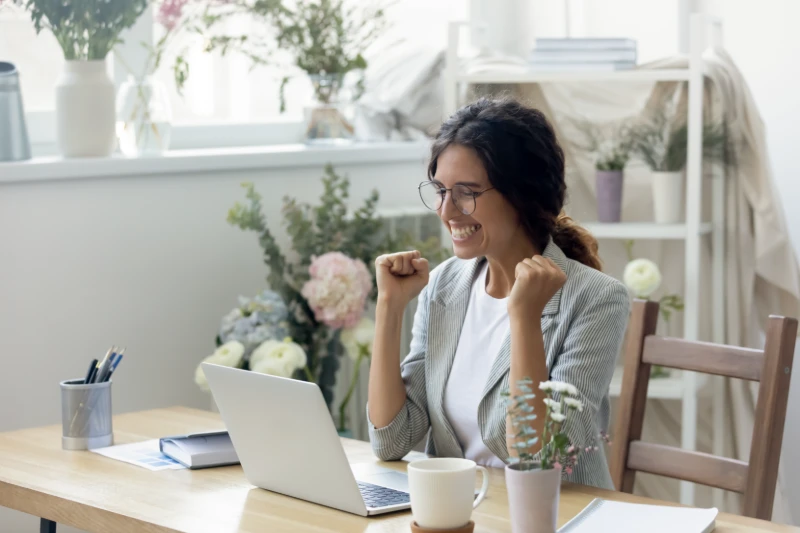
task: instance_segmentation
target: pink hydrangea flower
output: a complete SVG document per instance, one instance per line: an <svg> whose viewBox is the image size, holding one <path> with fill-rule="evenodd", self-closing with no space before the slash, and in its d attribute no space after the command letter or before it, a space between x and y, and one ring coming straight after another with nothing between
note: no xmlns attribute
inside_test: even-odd
<svg viewBox="0 0 800 533"><path fill-rule="evenodd" d="M302 287L301 294L308 302L317 320L333 329L348 328L354 327L362 317L368 296L372 288L372 280L369 270L361 260L353 259L339 252L329 252L313 259L309 269L311 279Z"/></svg>
<svg viewBox="0 0 800 533"><path fill-rule="evenodd" d="M185 7L189 0L164 0L159 7L156 18L158 22L164 26L168 32L174 29L182 17L184 7Z"/></svg>

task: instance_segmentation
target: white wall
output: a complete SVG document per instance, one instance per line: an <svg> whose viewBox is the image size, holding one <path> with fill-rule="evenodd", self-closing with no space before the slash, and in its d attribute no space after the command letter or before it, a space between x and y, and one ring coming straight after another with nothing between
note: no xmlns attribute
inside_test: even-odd
<svg viewBox="0 0 800 533"><path fill-rule="evenodd" d="M282 197L287 194L314 203L321 192L321 167L190 175L145 176L0 185L0 431L60 423L59 380L82 376L91 358L102 356L112 343L127 347L126 356L115 377L113 400L115 413L175 405L209 408L209 398L193 384L194 370L200 359L212 352L220 317L236 305L238 294L251 295L264 287L266 271L255 234L242 232L226 223L227 209L243 197L241 181L253 181L264 198L265 210L272 227L277 228ZM416 185L424 176L423 157L407 163L337 167L351 177L351 201L358 205L373 187L379 190L383 207L418 205ZM35 531L38 524L34 518L0 508L0 532Z"/></svg>

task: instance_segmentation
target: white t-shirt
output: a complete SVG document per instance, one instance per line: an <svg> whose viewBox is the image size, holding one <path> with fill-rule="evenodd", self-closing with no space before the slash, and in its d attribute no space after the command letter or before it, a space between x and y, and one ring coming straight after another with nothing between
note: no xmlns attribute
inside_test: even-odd
<svg viewBox="0 0 800 533"><path fill-rule="evenodd" d="M478 407L493 363L509 331L509 319L507 311L507 298L495 299L486 293L486 276L489 264L484 264L471 289L470 298L453 365L445 388L444 401L444 412L455 432L466 458L484 466L502 468L505 463L486 447L482 439L478 423Z"/></svg>

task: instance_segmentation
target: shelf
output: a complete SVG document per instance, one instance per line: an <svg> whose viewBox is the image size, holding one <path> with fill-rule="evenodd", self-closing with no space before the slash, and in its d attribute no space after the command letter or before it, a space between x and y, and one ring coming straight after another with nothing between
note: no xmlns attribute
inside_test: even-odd
<svg viewBox="0 0 800 533"><path fill-rule="evenodd" d="M456 78L458 82L495 84L512 83L537 83L560 82L647 82L670 81L688 81L690 77L690 69L633 69L629 70L609 71L557 71L553 72L539 71L515 72L484 72L469 74L459 74Z"/></svg>
<svg viewBox="0 0 800 533"><path fill-rule="evenodd" d="M666 399L679 400L683 399L684 384L681 371L672 370L672 375L668 377L650 378L647 397L651 399ZM613 398L619 397L621 388L623 371L622 367L617 367L611 381L609 392L609 396ZM696 387L698 390L704 386L708 380L708 376L703 374L697 374Z"/></svg>
<svg viewBox="0 0 800 533"><path fill-rule="evenodd" d="M633 222L629 223L621 222L619 223L586 223L580 224L591 232L597 239L644 239L677 240L685 239L688 234L687 224L662 224L643 222ZM701 223L699 234L704 236L712 231L712 223Z"/></svg>
<svg viewBox="0 0 800 533"><path fill-rule="evenodd" d="M117 154L110 157L80 158L43 157L25 161L11 162L0 162L0 184L25 182L91 178L118 178L122 176L139 176L177 174L197 175L202 172L301 167L322 168L325 164L346 165L384 164L390 162L411 162L422 165L429 153L430 145L428 141L410 142L357 142L342 146L318 146L299 144L188 150L171 150L159 157L125 157Z"/></svg>

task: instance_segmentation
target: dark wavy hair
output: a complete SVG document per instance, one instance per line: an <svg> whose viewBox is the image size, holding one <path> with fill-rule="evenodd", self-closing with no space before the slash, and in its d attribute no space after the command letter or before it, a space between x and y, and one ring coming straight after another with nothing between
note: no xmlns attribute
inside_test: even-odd
<svg viewBox="0 0 800 533"><path fill-rule="evenodd" d="M554 130L542 112L524 105L510 98L493 99L483 98L460 109L444 122L434 140L428 170L428 178L433 179L436 173L438 158L449 145L456 144L471 148L481 160L491 183L513 206L527 235L542 252L551 237L568 257L596 269L601 270L597 240L587 231L562 212L566 197L565 166L564 153L557 140Z"/></svg>

